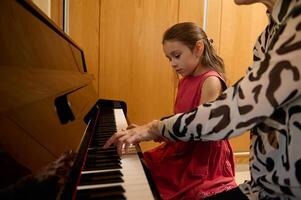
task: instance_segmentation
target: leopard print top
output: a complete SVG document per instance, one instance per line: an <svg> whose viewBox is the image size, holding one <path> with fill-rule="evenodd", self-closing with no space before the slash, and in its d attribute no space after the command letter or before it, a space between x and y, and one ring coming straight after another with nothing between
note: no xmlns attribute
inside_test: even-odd
<svg viewBox="0 0 301 200"><path fill-rule="evenodd" d="M163 136L175 141L216 140L233 137L242 134L246 131L251 129L251 140L250 161L251 181L240 185L241 190L251 199L301 199L301 81L300 77L301 69L301 0L277 0L270 15L270 23L259 37L254 48L254 61L247 74L231 87L226 90L216 101L202 105L187 113L178 114L161 120L159 124L159 128Z"/></svg>

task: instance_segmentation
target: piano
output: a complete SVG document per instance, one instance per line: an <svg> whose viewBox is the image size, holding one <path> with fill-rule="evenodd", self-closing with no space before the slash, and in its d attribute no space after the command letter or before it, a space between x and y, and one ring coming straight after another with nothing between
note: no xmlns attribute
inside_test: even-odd
<svg viewBox="0 0 301 200"><path fill-rule="evenodd" d="M126 128L128 124L126 116L126 103L122 101L99 99L92 84L93 77L87 71L84 54L80 47L29 0L0 0L0 75L0 152L6 152L17 164L8 165L7 170L15 174L21 174L18 170L22 168L24 172L33 172L46 165L60 156L62 152L72 149L76 151L77 155L67 183L63 185L57 199L67 200L76 199L123 199L136 200L161 199L143 162L141 151L138 145L132 147L129 153L119 157L114 147L106 150L101 148L104 143L113 133L122 128Z"/></svg>

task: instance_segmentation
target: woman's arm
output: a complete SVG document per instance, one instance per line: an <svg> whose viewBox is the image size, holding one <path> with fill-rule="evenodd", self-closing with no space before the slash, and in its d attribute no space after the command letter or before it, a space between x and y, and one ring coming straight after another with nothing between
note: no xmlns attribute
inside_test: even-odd
<svg viewBox="0 0 301 200"><path fill-rule="evenodd" d="M114 144L121 148L124 143L136 143L142 141L157 139L163 137L172 140L190 141L191 140L218 140L236 136L250 129L270 116L274 110L291 102L300 97L301 91L301 83L300 79L301 67L301 14L295 16L291 16L286 25L279 31L279 35L276 35L277 41L270 46L270 50L264 55L264 59L254 63L251 71L234 85L223 92L216 101L206 104L201 105L196 109L190 112L175 115L164 119L160 121L156 120L145 125L126 131L118 132L111 137L107 142L104 147Z"/></svg>
<svg viewBox="0 0 301 200"><path fill-rule="evenodd" d="M172 140L180 140L184 141L195 140L218 140L236 136L250 129L270 116L278 108L283 106L300 97L301 87L300 75L301 71L301 15L290 18L285 26L281 27L279 34L274 37L279 39L269 47L272 49L266 53L261 61L253 63L253 68L246 76L241 79L233 86L229 88L215 101L209 104L203 104L193 111L185 114L178 114L172 117L162 120L159 124L160 133L164 136Z"/></svg>

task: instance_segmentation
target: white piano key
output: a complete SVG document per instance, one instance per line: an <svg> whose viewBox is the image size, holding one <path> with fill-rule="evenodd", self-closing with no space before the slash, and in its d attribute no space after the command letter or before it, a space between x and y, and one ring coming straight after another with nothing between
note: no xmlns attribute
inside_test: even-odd
<svg viewBox="0 0 301 200"><path fill-rule="evenodd" d="M89 185L77 186L77 190L82 190L100 188L111 186L121 185L125 190L125 195L127 199L132 200L150 200L154 199L142 165L136 151L135 146L131 146L130 149L129 154L123 155L121 159L121 163L122 169L120 169L121 173L123 174L123 178L124 182L123 183L101 184L95 184ZM117 130L126 129L128 125L122 109L114 109L114 112ZM100 170L86 171L82 171L82 174L91 174L99 172L110 171L115 171L116 169L111 170Z"/></svg>
<svg viewBox="0 0 301 200"><path fill-rule="evenodd" d="M114 109L114 113L116 124L116 128L117 130L126 129L128 125L128 124L123 111L122 109Z"/></svg>

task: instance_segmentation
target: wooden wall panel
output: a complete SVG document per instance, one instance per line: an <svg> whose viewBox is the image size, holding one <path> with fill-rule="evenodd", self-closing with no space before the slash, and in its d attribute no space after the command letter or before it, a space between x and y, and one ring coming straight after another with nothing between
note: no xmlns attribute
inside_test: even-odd
<svg viewBox="0 0 301 200"><path fill-rule="evenodd" d="M265 12L265 8L260 4L255 4L251 6L237 6L232 2L228 1L223 3L222 12L221 26L220 45L220 54L223 58L225 62L226 67L228 76L231 84L235 83L241 76L245 74L247 68L252 62L252 54L253 46L257 38L257 37L267 24L267 18Z"/></svg>
<svg viewBox="0 0 301 200"><path fill-rule="evenodd" d="M130 0L126 1L120 0L116 1L106 0L101 0L100 45L100 66L99 89L99 94L101 98L116 99L121 99L126 101L128 106L128 116L131 122L139 124L145 123L149 121L172 113L173 107L175 87L174 82L174 75L168 61L163 54L161 42L162 34L168 27L177 22L178 13L177 11L178 5L177 1L163 0Z"/></svg>
<svg viewBox="0 0 301 200"><path fill-rule="evenodd" d="M98 91L99 69L99 20L100 22L99 16L99 12L100 0L91 0L87 1L79 0L73 0L69 2L69 34L74 41L83 49L86 61L87 68L88 72L94 76L93 84L97 92Z"/></svg>
<svg viewBox="0 0 301 200"><path fill-rule="evenodd" d="M212 39L213 39L213 43L214 47L219 54L220 50L219 52L220 42L221 26L222 6L222 0L210 0L207 6L207 19L206 21L207 25L205 29L206 29L207 36Z"/></svg>
<svg viewBox="0 0 301 200"><path fill-rule="evenodd" d="M53 21L62 29L63 29L63 0L51 0L51 7L50 16Z"/></svg>
<svg viewBox="0 0 301 200"><path fill-rule="evenodd" d="M219 54L224 60L228 78L231 85L235 83L238 79L244 75L248 67L252 62L252 54L253 46L257 37L267 24L267 17L265 13L266 8L260 4L256 4L248 6L236 6L233 1L210 0L208 6L208 11L207 32L209 36L213 38L215 42L214 44ZM249 134L244 134L244 135L231 139L231 143L235 152L249 152Z"/></svg>
<svg viewBox="0 0 301 200"><path fill-rule="evenodd" d="M186 22L188 21L193 22L197 24L202 27L202 23L204 11L204 1L202 0L179 0L179 17L178 22Z"/></svg>

